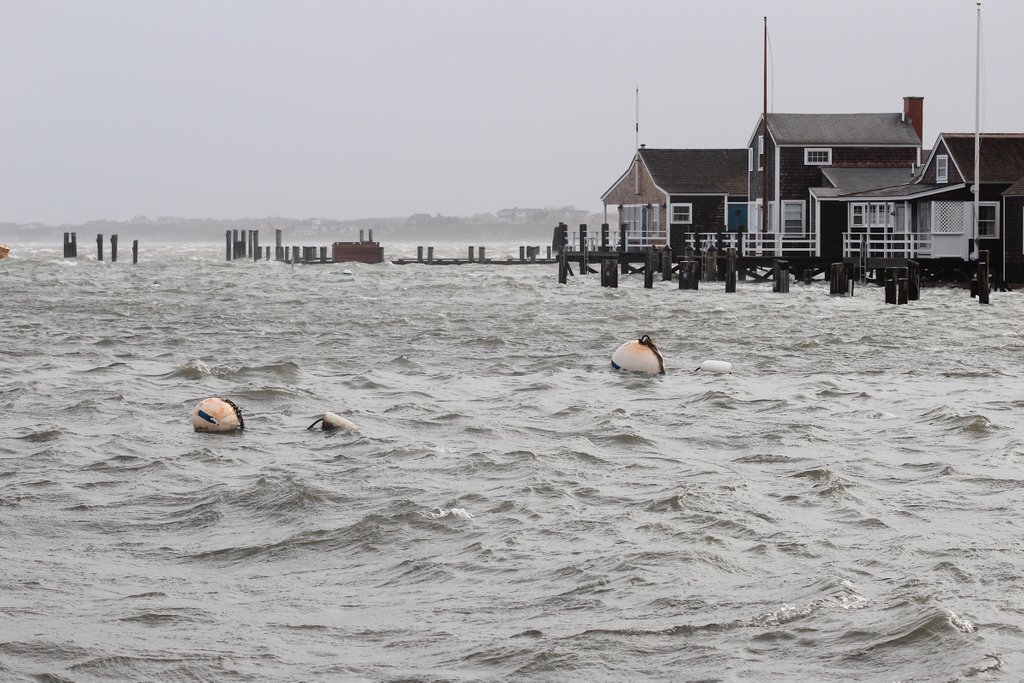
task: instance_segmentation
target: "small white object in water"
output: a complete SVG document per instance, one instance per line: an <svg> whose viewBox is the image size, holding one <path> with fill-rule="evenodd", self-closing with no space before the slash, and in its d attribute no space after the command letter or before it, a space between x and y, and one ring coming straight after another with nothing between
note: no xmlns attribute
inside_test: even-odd
<svg viewBox="0 0 1024 683"><path fill-rule="evenodd" d="M626 342L616 349L612 356L611 363L613 368L637 372L642 372L650 374L665 374L663 355L648 335L644 335L638 339Z"/></svg>
<svg viewBox="0 0 1024 683"><path fill-rule="evenodd" d="M729 362L717 360L704 360L697 369L699 371L714 373L725 374L732 373L732 364Z"/></svg>

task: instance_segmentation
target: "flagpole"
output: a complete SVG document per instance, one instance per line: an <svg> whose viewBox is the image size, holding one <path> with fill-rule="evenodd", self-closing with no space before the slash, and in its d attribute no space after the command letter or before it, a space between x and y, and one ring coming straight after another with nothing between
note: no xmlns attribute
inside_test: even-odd
<svg viewBox="0 0 1024 683"><path fill-rule="evenodd" d="M981 48L981 0L977 0L976 66L975 118L974 158L974 184L972 189L974 194L974 209L973 232L974 240L972 254L972 259L976 261L979 259L979 236L980 180L980 70Z"/></svg>

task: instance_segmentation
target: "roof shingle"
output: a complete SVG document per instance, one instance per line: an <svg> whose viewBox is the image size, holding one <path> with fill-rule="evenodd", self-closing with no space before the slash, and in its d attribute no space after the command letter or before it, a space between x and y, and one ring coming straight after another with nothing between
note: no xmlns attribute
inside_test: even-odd
<svg viewBox="0 0 1024 683"><path fill-rule="evenodd" d="M655 183L666 192L678 194L693 193L725 193L737 195L748 195L747 149L658 149L640 148L639 153Z"/></svg>
<svg viewBox="0 0 1024 683"><path fill-rule="evenodd" d="M824 114L799 114L769 113L768 118L770 133L778 144L807 145L919 145L921 142L911 122L898 113Z"/></svg>

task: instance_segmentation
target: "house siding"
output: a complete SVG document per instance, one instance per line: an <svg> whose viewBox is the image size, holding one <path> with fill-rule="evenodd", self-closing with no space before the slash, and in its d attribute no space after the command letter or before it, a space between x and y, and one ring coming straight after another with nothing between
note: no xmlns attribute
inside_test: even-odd
<svg viewBox="0 0 1024 683"><path fill-rule="evenodd" d="M670 223L673 227L679 225L684 232L717 232L725 230L725 195L671 195L671 204L682 203L692 204L692 224L680 224ZM665 210L670 211L671 205Z"/></svg>
<svg viewBox="0 0 1024 683"><path fill-rule="evenodd" d="M924 172L921 182L925 184L938 184L936 178L936 161L938 156L945 155L949 156L948 169L948 183L955 184L965 182L959 173L947 148L944 143L941 142L936 145L935 152L931 158L931 160Z"/></svg>
<svg viewBox="0 0 1024 683"><path fill-rule="evenodd" d="M613 205L640 205L644 204L659 205L664 202L665 195L657 188L644 164L635 159L628 171L616 185L609 191L604 200L605 204ZM638 162L640 167L639 180L639 193L636 193L635 166ZM623 217L620 210L619 217L619 223L621 224Z"/></svg>
<svg viewBox="0 0 1024 683"><path fill-rule="evenodd" d="M1024 283L1024 196L1011 196L1006 198L1003 205L1004 211L1002 227L1006 252L1006 271L1005 278L1007 282L1018 284Z"/></svg>

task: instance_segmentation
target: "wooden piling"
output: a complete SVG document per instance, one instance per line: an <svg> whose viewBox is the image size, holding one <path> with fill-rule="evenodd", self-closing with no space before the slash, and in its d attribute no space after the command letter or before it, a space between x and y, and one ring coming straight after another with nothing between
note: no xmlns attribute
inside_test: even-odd
<svg viewBox="0 0 1024 683"><path fill-rule="evenodd" d="M364 242L364 230L360 228L359 233L359 241L360 243Z"/></svg>
<svg viewBox="0 0 1024 683"><path fill-rule="evenodd" d="M773 263L773 291L779 293L789 293L790 276L788 260L775 259Z"/></svg>
<svg viewBox="0 0 1024 683"><path fill-rule="evenodd" d="M139 243L139 239L134 239L132 246L132 264L138 264Z"/></svg>
<svg viewBox="0 0 1024 683"><path fill-rule="evenodd" d="M979 252L978 273L978 299L980 304L986 305L990 303L990 292L991 288L990 277L989 250L982 250Z"/></svg>
<svg viewBox="0 0 1024 683"><path fill-rule="evenodd" d="M908 303L908 268L904 267L899 267L896 269L897 287L897 305L904 305Z"/></svg>
<svg viewBox="0 0 1024 683"><path fill-rule="evenodd" d="M280 261L284 260L285 254L282 239L282 229L275 229L275 260Z"/></svg>
<svg viewBox="0 0 1024 683"><path fill-rule="evenodd" d="M581 255L586 254L587 250L587 224L579 224L579 243L580 251Z"/></svg>
<svg viewBox="0 0 1024 683"><path fill-rule="evenodd" d="M97 261L103 261L103 234L97 234L96 243L97 241Z"/></svg>
<svg viewBox="0 0 1024 683"><path fill-rule="evenodd" d="M71 236L71 256L75 258L78 256L77 251L77 233L72 231Z"/></svg>
<svg viewBox="0 0 1024 683"><path fill-rule="evenodd" d="M226 261L231 261L233 254L233 245L231 237L231 231L226 229Z"/></svg>
<svg viewBox="0 0 1024 683"><path fill-rule="evenodd" d="M679 289L694 290L698 290L699 278L698 265L697 261L684 259L679 261Z"/></svg>
<svg viewBox="0 0 1024 683"><path fill-rule="evenodd" d="M110 238L111 252L111 261L112 263L116 262L117 258L117 253L118 235L112 234Z"/></svg>
<svg viewBox="0 0 1024 683"><path fill-rule="evenodd" d="M726 259L725 286L726 293L735 293L737 280L736 265L736 248L728 248Z"/></svg>
<svg viewBox="0 0 1024 683"><path fill-rule="evenodd" d="M474 262L474 247L469 245L468 250L468 260L470 263Z"/></svg>
<svg viewBox="0 0 1024 683"><path fill-rule="evenodd" d="M666 247L661 250L661 271L662 281L671 281L672 277L673 263L671 248Z"/></svg>
<svg viewBox="0 0 1024 683"><path fill-rule="evenodd" d="M319 259L321 263L327 263L327 246L319 246Z"/></svg>
<svg viewBox="0 0 1024 683"><path fill-rule="evenodd" d="M70 233L66 231L63 235L63 257L68 259L70 251Z"/></svg>
<svg viewBox="0 0 1024 683"><path fill-rule="evenodd" d="M423 262L423 247L421 246L417 246L417 262Z"/></svg>
<svg viewBox="0 0 1024 683"><path fill-rule="evenodd" d="M519 261L521 262L525 262L526 258L526 247L520 244L519 249Z"/></svg>
<svg viewBox="0 0 1024 683"><path fill-rule="evenodd" d="M434 259L433 258L434 247L432 246L428 246L427 249L427 262L432 264Z"/></svg>
<svg viewBox="0 0 1024 683"><path fill-rule="evenodd" d="M563 249L558 253L558 282L561 284L567 284L568 258L567 251Z"/></svg>
<svg viewBox="0 0 1024 683"><path fill-rule="evenodd" d="M898 295L896 277L896 268L884 268L885 303L888 304L898 305Z"/></svg>
<svg viewBox="0 0 1024 683"><path fill-rule="evenodd" d="M649 247L646 256L644 274L644 288L648 289L653 288L655 261L655 252Z"/></svg>
<svg viewBox="0 0 1024 683"><path fill-rule="evenodd" d="M622 252L626 252L626 243L627 239L628 223L620 223L619 244L619 250Z"/></svg>
<svg viewBox="0 0 1024 683"><path fill-rule="evenodd" d="M609 235L610 229L608 223L601 223L601 234L600 251L609 251Z"/></svg>
<svg viewBox="0 0 1024 683"><path fill-rule="evenodd" d="M485 250L485 246L482 245L478 247L479 261L481 263L486 263ZM563 251L564 253L564 248Z"/></svg>
<svg viewBox="0 0 1024 683"><path fill-rule="evenodd" d="M915 301L920 299L920 264L916 261L912 260L908 260L908 301Z"/></svg>
<svg viewBox="0 0 1024 683"><path fill-rule="evenodd" d="M718 253L714 245L705 252L704 262L705 260L705 267L704 271L705 275L705 280L711 282L717 280L717 255Z"/></svg>

